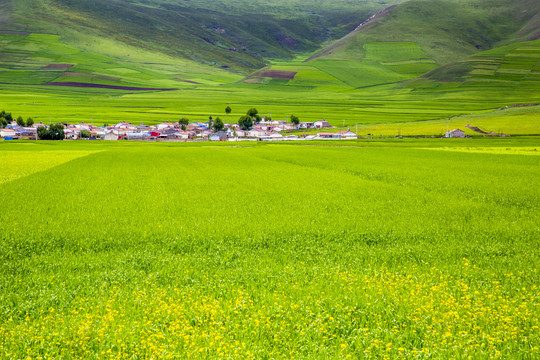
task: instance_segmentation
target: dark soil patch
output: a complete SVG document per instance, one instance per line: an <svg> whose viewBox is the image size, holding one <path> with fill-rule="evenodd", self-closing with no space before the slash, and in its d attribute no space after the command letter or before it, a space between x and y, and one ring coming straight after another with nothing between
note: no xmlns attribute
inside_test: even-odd
<svg viewBox="0 0 540 360"><path fill-rule="evenodd" d="M484 131L477 127L470 125L466 125L464 126L476 132L483 134L488 134L488 132Z"/></svg>
<svg viewBox="0 0 540 360"><path fill-rule="evenodd" d="M270 78L275 79L281 79L292 80L296 76L297 72L284 71L274 70L269 70L271 71L266 71L262 72L261 76Z"/></svg>
<svg viewBox="0 0 540 360"><path fill-rule="evenodd" d="M29 35L32 33L20 31L2 30L0 30L0 34L4 34L19 35Z"/></svg>
<svg viewBox="0 0 540 360"><path fill-rule="evenodd" d="M179 89L161 88L147 88L124 86L111 85L99 84L85 83L71 82L53 82L49 83L46 83L42 85L57 86L75 87L84 88L93 88L112 89L117 90L138 91L168 91L177 90Z"/></svg>
<svg viewBox="0 0 540 360"><path fill-rule="evenodd" d="M49 64L42 69L45 70L67 70L74 66L73 64Z"/></svg>
<svg viewBox="0 0 540 360"><path fill-rule="evenodd" d="M61 76L70 77L78 77L91 78L109 81L115 81L113 82L119 81L122 79L117 77L112 77L100 75L96 75L87 73L75 72L66 72Z"/></svg>

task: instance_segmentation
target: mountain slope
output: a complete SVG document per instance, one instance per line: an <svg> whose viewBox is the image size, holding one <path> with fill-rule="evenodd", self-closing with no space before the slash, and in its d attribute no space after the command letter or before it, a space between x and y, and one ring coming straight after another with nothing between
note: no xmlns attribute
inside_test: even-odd
<svg viewBox="0 0 540 360"><path fill-rule="evenodd" d="M439 65L443 65L478 52L517 41L531 40L540 35L540 2L533 0L413 0L391 8L339 40L312 56L308 61L318 59L351 60L349 59L366 60L366 44L378 42L414 42L432 59Z"/></svg>
<svg viewBox="0 0 540 360"><path fill-rule="evenodd" d="M385 6L374 0L367 0L357 3L342 0L321 2L314 0L273 1L271 6L266 1L230 0L213 1L157 0L0 0L0 6L12 9L11 14L7 14L0 30L15 30L60 35L68 45L80 47L86 50L104 51L108 50L92 48L92 44L102 38L113 40L122 44L191 60L204 64L244 72L262 67L269 58L292 58L296 53L311 52L319 48L323 42L340 37L354 28L357 24Z"/></svg>

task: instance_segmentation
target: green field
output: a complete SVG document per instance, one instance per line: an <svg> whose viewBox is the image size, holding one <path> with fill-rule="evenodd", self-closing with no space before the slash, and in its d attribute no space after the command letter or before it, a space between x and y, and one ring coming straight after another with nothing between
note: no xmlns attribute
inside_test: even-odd
<svg viewBox="0 0 540 360"><path fill-rule="evenodd" d="M540 103L540 40L533 40L539 4L532 0L495 0L487 4L478 0L440 0L379 3L370 0L357 4L346 1L279 1L271 6L263 1L232 0L188 2L178 0L118 1L99 0L93 4L78 0L25 0L0 2L0 9L7 9L7 14L0 18L0 109L25 118L30 116L38 122L113 124L122 121L151 124L187 117L192 121L207 121L209 116L223 116L224 108L230 104L232 112L225 122L233 123L250 108L256 107L261 114L283 121L293 113L303 121L327 120L338 128L358 128L360 135L381 136L412 135L439 135L446 130L447 122L453 127L474 126L493 132L514 135L538 134L540 122L538 107L532 107L523 114L499 112L507 106ZM396 8L333 43L377 10L400 3ZM269 70L296 72L294 79L275 79L262 75ZM108 89L83 86L134 87L138 89ZM50 83L76 83L77 87L44 85ZM175 89L171 91L145 91L141 89ZM253 11L262 15L250 18Z"/></svg>
<svg viewBox="0 0 540 360"><path fill-rule="evenodd" d="M241 144L237 147L211 144L158 144L85 142L1 142L0 181L3 187L0 213L0 358L245 358L308 359L339 358L513 358L534 359L540 355L539 252L540 144L536 138L515 139L409 140L312 143L321 146Z"/></svg>

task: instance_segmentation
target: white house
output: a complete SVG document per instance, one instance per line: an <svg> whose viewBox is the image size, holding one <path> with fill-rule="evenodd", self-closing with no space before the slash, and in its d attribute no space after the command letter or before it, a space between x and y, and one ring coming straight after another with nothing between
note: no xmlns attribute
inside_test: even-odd
<svg viewBox="0 0 540 360"><path fill-rule="evenodd" d="M114 140L118 140L118 134L113 133L115 132L111 132L104 135L104 140L112 141Z"/></svg>
<svg viewBox="0 0 540 360"><path fill-rule="evenodd" d="M322 129L323 128L328 128L332 127L329 123L328 121L324 120L321 120L314 122L314 128Z"/></svg>
<svg viewBox="0 0 540 360"><path fill-rule="evenodd" d="M254 128L250 130L249 131L248 136L257 137L261 137L266 135L266 133L265 131L261 129Z"/></svg>
<svg viewBox="0 0 540 360"><path fill-rule="evenodd" d="M18 134L16 134L16 131L12 129L5 128L0 130L0 137L4 137L2 138L9 137L13 137L11 138L18 136Z"/></svg>
<svg viewBox="0 0 540 360"><path fill-rule="evenodd" d="M453 129L453 130L446 132L444 136L446 138L465 138L465 132L459 129Z"/></svg>
<svg viewBox="0 0 540 360"><path fill-rule="evenodd" d="M314 127L314 123L312 122L300 122L299 124L299 128L304 129L309 129Z"/></svg>
<svg viewBox="0 0 540 360"><path fill-rule="evenodd" d="M157 130L159 131L167 129L173 129L175 125L174 123L171 123L167 121L157 125Z"/></svg>
<svg viewBox="0 0 540 360"><path fill-rule="evenodd" d="M210 135L209 139L212 141L227 141L227 133L223 132L225 131L220 131Z"/></svg>
<svg viewBox="0 0 540 360"><path fill-rule="evenodd" d="M341 139L356 139L358 138L357 134L353 132L349 129L345 131L340 131L336 134L340 135Z"/></svg>

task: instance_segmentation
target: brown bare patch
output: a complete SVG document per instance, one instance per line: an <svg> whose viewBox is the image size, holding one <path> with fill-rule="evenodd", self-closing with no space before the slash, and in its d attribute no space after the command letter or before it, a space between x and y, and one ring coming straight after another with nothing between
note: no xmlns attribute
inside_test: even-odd
<svg viewBox="0 0 540 360"><path fill-rule="evenodd" d="M73 64L49 64L42 69L45 70L67 70L74 66Z"/></svg>
<svg viewBox="0 0 540 360"><path fill-rule="evenodd" d="M46 83L41 85L58 86L74 87L83 88L91 88L112 89L116 90L137 91L168 91L177 90L179 89L165 88L148 88L125 86L112 85L98 84L89 83L67 82L52 82Z"/></svg>
<svg viewBox="0 0 540 360"><path fill-rule="evenodd" d="M261 78L248 78L250 79L245 79L243 82L247 84L259 84L263 81L262 80Z"/></svg>
<svg viewBox="0 0 540 360"><path fill-rule="evenodd" d="M112 77L100 75L96 75L87 73L75 72L66 72L61 76L70 77L76 77L91 78L109 81L113 81L116 82L121 80L121 78L116 77Z"/></svg>
<svg viewBox="0 0 540 360"><path fill-rule="evenodd" d="M272 70L268 70L270 71L266 71L262 72L261 76L264 77L268 77L274 79L283 79L292 80L296 76L297 72L286 71Z"/></svg>

